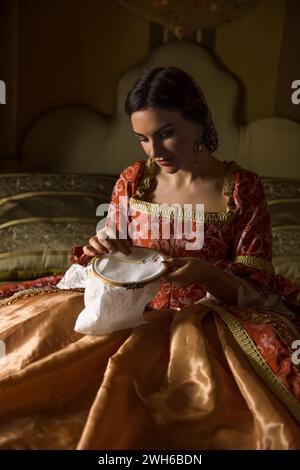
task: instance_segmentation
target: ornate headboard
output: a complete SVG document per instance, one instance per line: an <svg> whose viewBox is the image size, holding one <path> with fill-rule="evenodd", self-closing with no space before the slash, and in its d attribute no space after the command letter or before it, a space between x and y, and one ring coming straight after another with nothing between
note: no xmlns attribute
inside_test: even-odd
<svg viewBox="0 0 300 470"><path fill-rule="evenodd" d="M275 118L263 119L244 126L236 123L234 117L239 99L238 85L233 77L223 71L206 50L192 43L177 41L161 46L152 52L145 63L127 72L119 81L117 107L115 114L109 118L83 106L66 106L49 111L38 119L27 132L20 154L23 170L37 170L61 172L96 173L117 174L130 163L142 156L141 150L132 133L129 119L123 109L126 94L140 74L146 69L156 66L179 66L189 73L197 80L204 92L212 112L219 136L220 145L216 156L223 160L235 160L241 165L263 176L300 177L300 125L290 120Z"/></svg>

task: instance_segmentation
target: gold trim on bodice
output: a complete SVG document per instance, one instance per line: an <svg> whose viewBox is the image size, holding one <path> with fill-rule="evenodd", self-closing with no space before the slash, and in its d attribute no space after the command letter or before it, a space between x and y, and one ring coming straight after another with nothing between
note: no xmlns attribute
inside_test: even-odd
<svg viewBox="0 0 300 470"><path fill-rule="evenodd" d="M203 215L201 211L193 210L184 210L177 204L171 205L154 203L143 200L143 198L150 187L150 183L156 172L156 166L152 159L148 159L146 163L144 174L134 196L131 197L129 203L130 207L140 212L158 216L183 219L182 218L200 222L203 221ZM241 168L235 161L227 162L228 166L224 178L223 193L227 198L227 207L226 212L204 212L204 222L209 223L218 223L227 222L233 219L237 211L233 196L234 184L234 172Z"/></svg>

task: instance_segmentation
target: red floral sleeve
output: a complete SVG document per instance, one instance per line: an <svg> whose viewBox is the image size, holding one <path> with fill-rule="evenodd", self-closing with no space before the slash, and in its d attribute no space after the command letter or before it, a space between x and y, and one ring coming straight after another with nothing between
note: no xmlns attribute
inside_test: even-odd
<svg viewBox="0 0 300 470"><path fill-rule="evenodd" d="M113 230L115 225L116 231L121 232L123 228L127 231L127 226L129 222L127 214L128 203L129 199L136 191L138 183L145 167L145 160L140 160L123 170L114 187L109 208L107 217L106 228Z"/></svg>
<svg viewBox="0 0 300 470"><path fill-rule="evenodd" d="M112 194L107 217L106 227L109 228L113 226L115 221L116 228L120 230L120 196L130 198L135 193L139 181L145 167L145 160L139 160L122 171L114 187ZM71 263L77 263L83 265L87 265L92 258L84 254L82 246L77 246L72 248L71 259Z"/></svg>
<svg viewBox="0 0 300 470"><path fill-rule="evenodd" d="M296 298L300 290L298 286L289 280L280 275L276 275L272 262L272 240L271 221L263 186L260 177L256 174L247 170L242 170L237 173L235 177L234 198L236 204L238 208L238 215L233 224L233 229L232 260L219 260L216 264L230 273L238 275L255 283L265 289L273 291L286 298L288 303L293 302Z"/></svg>

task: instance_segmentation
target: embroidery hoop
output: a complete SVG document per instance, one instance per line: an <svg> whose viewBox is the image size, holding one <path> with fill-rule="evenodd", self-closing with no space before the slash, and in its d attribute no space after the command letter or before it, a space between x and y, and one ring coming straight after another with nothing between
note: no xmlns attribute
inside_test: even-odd
<svg viewBox="0 0 300 470"><path fill-rule="evenodd" d="M128 288L137 288L142 287L147 284L154 281L162 276L168 269L161 264L162 261L166 261L168 257L156 250L147 247L133 246L132 249L132 254L127 256L119 252L112 254L103 254L96 257L92 260L92 274L100 278L105 283L111 286L114 286ZM149 262L149 264L142 274L143 275L139 275L138 270L138 265L145 267ZM128 277L134 280L129 281L124 278Z"/></svg>

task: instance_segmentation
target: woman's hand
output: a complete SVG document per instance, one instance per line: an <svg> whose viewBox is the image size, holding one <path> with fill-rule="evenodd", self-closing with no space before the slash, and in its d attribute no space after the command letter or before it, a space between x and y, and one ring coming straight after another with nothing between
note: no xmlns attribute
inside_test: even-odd
<svg viewBox="0 0 300 470"><path fill-rule="evenodd" d="M166 274L163 275L162 278L167 281L173 283L179 287L184 288L190 285L195 283L199 283L203 282L211 267L211 263L203 259L194 257L185 257L183 258L170 258L166 261L163 261L163 265L168 269Z"/></svg>
<svg viewBox="0 0 300 470"><path fill-rule="evenodd" d="M92 256L96 256L100 254L111 252L112 253L119 251L126 255L130 255L131 251L132 244L130 239L119 239L117 234L117 238L109 238L109 235L104 239L103 235L107 233L102 229L101 231L97 232L97 234L89 239L89 242L83 247L83 251L85 255Z"/></svg>

